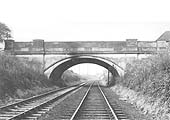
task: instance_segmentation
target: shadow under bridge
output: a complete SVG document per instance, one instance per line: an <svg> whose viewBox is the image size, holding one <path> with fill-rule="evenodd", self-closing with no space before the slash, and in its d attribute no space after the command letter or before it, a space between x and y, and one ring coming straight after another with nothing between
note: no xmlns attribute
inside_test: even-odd
<svg viewBox="0 0 170 120"><path fill-rule="evenodd" d="M112 77L114 77L111 79L115 80L115 78L120 76L124 75L124 69L122 68L118 65L112 61L108 59L102 57L96 56L84 55L80 55L78 56L73 56L66 58L63 59L54 63L44 70L44 73L51 79L55 81L56 79L56 81L60 80L61 77L64 72L65 71L71 67L78 64L85 63L91 63L99 65L107 69L112 73Z"/></svg>

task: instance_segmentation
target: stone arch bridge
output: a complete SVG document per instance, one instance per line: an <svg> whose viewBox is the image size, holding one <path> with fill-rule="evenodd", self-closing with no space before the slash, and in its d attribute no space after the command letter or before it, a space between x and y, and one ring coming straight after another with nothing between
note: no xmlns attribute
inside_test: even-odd
<svg viewBox="0 0 170 120"><path fill-rule="evenodd" d="M91 63L99 65L107 69L111 72L113 76L118 77L116 76L120 76L124 74L124 68L120 66L114 62L110 60L103 57L98 56L86 55L75 55L73 56L67 57L55 62L47 67L47 68L44 69L44 73L50 78L54 80L56 80L60 78L64 72L66 70L75 65L83 63Z"/></svg>
<svg viewBox="0 0 170 120"><path fill-rule="evenodd" d="M133 54L125 54L117 55L113 54L105 55L106 54L90 55L83 54L81 55L44 55L46 56L40 55L17 55L18 57L22 57L26 58L30 60L35 60L40 62L44 64L44 74L49 78L53 80L57 80L61 78L62 75L66 70L75 65L83 63L89 63L96 64L105 68L112 74L113 78L113 79L119 76L123 76L124 74L124 70L126 66L126 64L139 57L139 55ZM141 57L143 56L142 54ZM146 55L145 56L146 58Z"/></svg>
<svg viewBox="0 0 170 120"><path fill-rule="evenodd" d="M50 78L54 79L54 80L59 78L65 70L75 65L83 63L90 63L97 64L104 67L109 70L112 74L113 76L117 76L117 75L121 76L124 75L124 70L126 66L126 64L134 59L138 58L147 57L148 55L156 53L161 50L166 50L166 48L165 44L153 41L137 41L137 39L128 39L125 41L78 41L72 42L67 41L63 42L64 41L56 42L44 42L44 40L37 39L39 40L33 40L33 42L15 42L12 40L6 40L5 47L5 51L10 53L19 57L24 57L31 60L35 59L43 63L43 65L44 73ZM160 46L160 45L164 45L165 46Z"/></svg>

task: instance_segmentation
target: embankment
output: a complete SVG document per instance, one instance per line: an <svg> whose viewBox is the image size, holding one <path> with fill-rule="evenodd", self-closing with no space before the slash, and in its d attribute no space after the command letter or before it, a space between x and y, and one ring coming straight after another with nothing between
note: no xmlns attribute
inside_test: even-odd
<svg viewBox="0 0 170 120"><path fill-rule="evenodd" d="M51 82L43 73L41 67L42 69L42 64L36 61L29 61L25 59L20 59L16 57L11 55L7 55L2 53L3 54L0 54L0 96L0 100L4 101L8 101L8 99L18 98L22 98L33 95L42 91L42 89L44 90L53 86L51 83Z"/></svg>
<svg viewBox="0 0 170 120"><path fill-rule="evenodd" d="M153 116L157 120L169 120L170 118L170 114L169 116L170 110L170 54L168 53L160 53L162 54L153 55L147 58L139 60L135 60L131 63L127 64L126 68L126 72L124 76L120 78L116 81L116 85L114 87L110 88L119 95L120 95L120 99L122 99L132 104L139 109L145 114L149 114Z"/></svg>
<svg viewBox="0 0 170 120"><path fill-rule="evenodd" d="M33 60L32 61L25 59L16 57L11 55L7 55L2 53L3 54L0 54L0 98L0 104L5 105L3 104L10 101L12 102L17 100L15 99L22 99L38 94L54 89L59 88L59 86L58 84L54 84L54 82L46 77L43 73L42 65L40 62ZM62 78L62 84L66 85L65 86L70 85L77 84L75 83L80 83L80 79L78 75L77 77L72 71L66 71Z"/></svg>
<svg viewBox="0 0 170 120"><path fill-rule="evenodd" d="M66 70L63 74L61 78L63 85L68 86L78 84L82 82L82 79L85 79L81 77L83 76L81 76L76 73L75 73L71 70Z"/></svg>

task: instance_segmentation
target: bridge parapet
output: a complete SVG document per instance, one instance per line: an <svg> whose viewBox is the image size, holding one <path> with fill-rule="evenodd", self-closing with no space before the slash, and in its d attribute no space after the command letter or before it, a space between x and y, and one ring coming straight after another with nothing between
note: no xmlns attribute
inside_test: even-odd
<svg viewBox="0 0 170 120"><path fill-rule="evenodd" d="M125 41L64 41L48 42L44 42L44 40L38 39L39 40L34 40L31 42L17 42L9 40L5 41L6 43L6 50L10 50L13 54L18 55L23 55L42 54L68 54L72 55L79 54L125 54L154 54L154 53L167 51L169 47L169 42L165 41L137 41L137 39L128 39Z"/></svg>

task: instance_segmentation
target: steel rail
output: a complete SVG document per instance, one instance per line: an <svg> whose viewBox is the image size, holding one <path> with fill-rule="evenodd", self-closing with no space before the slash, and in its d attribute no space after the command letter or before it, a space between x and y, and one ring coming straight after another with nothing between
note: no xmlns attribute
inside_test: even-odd
<svg viewBox="0 0 170 120"><path fill-rule="evenodd" d="M80 109L80 108L84 102L87 97L90 90L93 84L91 84L84 96L79 104L77 108L70 119L70 120L74 120L74 118L75 118L77 114ZM117 116L111 106L109 102L101 88L100 87L98 82L97 85L106 103L109 108L109 109L111 112L115 120L119 120Z"/></svg>
<svg viewBox="0 0 170 120"><path fill-rule="evenodd" d="M93 84L93 82L88 89L84 96L80 102L77 108L70 119L71 120L73 120L80 109L81 106L85 100Z"/></svg>
<svg viewBox="0 0 170 120"><path fill-rule="evenodd" d="M55 93L69 88L76 86L77 85L72 85L74 86L64 87L60 89L50 91L42 94L31 97L18 102L17 102L7 105L0 107L0 111L5 109L9 109L8 108L23 104L24 103L39 99L44 97ZM82 83L81 85L80 83L80 86L85 84L86 83Z"/></svg>
<svg viewBox="0 0 170 120"><path fill-rule="evenodd" d="M51 99L40 104L28 110L21 113L16 116L13 117L7 120L9 120L20 119L24 117L32 112L34 112L34 111L39 109L42 108L44 108L42 107L53 102L57 100L67 94L75 90L76 89L78 88L75 88L61 95Z"/></svg>
<svg viewBox="0 0 170 120"><path fill-rule="evenodd" d="M79 88L84 85L86 84L84 83L77 86L77 88L75 85L70 87L66 87L58 90L56 91L55 92L59 92L63 90L66 90L72 87L76 87L70 90L68 91L67 91L64 93L56 97L54 97L46 101L44 101L44 102L32 107L33 108L31 108L20 113L15 115L8 118L6 119L9 120L20 119L26 116L27 115L32 113L33 112L38 111L36 110L40 109L46 105L47 105L54 102L59 99L66 95L67 94L68 94L73 91ZM39 95L38 96L32 97L30 98L25 101L24 100L10 105L5 106L0 109L3 109L4 111L6 110L10 110L11 108L12 107L19 106L25 103L28 103L28 100L30 103L31 99L32 98L33 100L31 101L38 100L39 96L41 98L39 99L44 98ZM45 97L45 95L49 96L53 94L49 94L51 93L49 91L47 95L47 93L41 95ZM52 93L54 93L54 92L53 90Z"/></svg>
<svg viewBox="0 0 170 120"><path fill-rule="evenodd" d="M99 87L100 91L102 94L107 104L113 115L115 119L115 120L119 120L116 114L112 108L107 98L106 97L106 96L99 85L98 83L98 89Z"/></svg>

